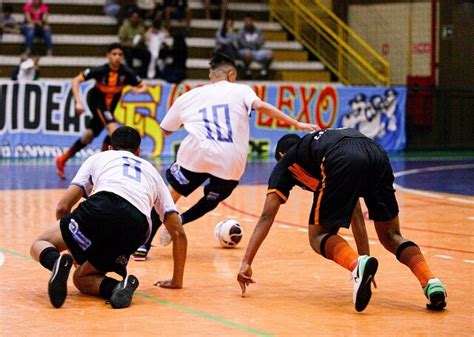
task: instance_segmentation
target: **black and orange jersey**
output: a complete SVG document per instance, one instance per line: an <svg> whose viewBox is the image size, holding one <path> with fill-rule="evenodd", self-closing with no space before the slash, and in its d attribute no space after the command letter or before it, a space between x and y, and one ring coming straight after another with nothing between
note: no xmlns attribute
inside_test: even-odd
<svg viewBox="0 0 474 337"><path fill-rule="evenodd" d="M107 63L101 66L87 69L81 73L82 80L86 81L92 79L96 80L95 88L103 94L104 94L107 107L110 107L115 95L120 95L122 90L126 85L137 86L142 86L142 79L134 73L134 71L126 66L121 65L117 71L113 71Z"/></svg>
<svg viewBox="0 0 474 337"><path fill-rule="evenodd" d="M274 168L269 179L268 188L267 193L276 193L285 203L288 198L291 190L296 184L306 190L316 192L322 179L324 160L325 157L338 142L346 138L368 138L361 133L353 129L327 129L310 133L305 136L284 155Z"/></svg>

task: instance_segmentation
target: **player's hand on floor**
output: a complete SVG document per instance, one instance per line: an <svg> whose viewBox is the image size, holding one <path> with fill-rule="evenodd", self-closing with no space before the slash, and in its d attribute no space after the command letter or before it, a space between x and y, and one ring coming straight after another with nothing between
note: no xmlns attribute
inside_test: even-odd
<svg viewBox="0 0 474 337"><path fill-rule="evenodd" d="M298 130L307 131L315 131L320 130L320 127L318 125L314 124L299 122L297 122L296 127Z"/></svg>
<svg viewBox="0 0 474 337"><path fill-rule="evenodd" d="M182 285L172 280L165 280L161 281L158 281L153 285L158 286L163 288L172 289L181 289L182 287Z"/></svg>
<svg viewBox="0 0 474 337"><path fill-rule="evenodd" d="M242 291L241 296L244 297L246 292L246 288L249 284L254 283L255 283L253 279L251 278L252 274L252 270L249 264L245 264L247 265L242 266L239 272L237 277L237 281L238 281Z"/></svg>

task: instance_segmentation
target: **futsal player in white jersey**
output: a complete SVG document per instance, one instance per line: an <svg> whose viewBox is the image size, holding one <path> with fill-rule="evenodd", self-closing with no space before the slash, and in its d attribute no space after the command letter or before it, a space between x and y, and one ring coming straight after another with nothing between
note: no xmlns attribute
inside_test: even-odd
<svg viewBox="0 0 474 337"><path fill-rule="evenodd" d="M157 283L163 288L182 288L187 246L187 240L176 207L168 190L160 175L152 165L139 157L141 139L137 131L130 127L124 126L114 131L111 138L112 150L93 155L84 162L75 177L58 204L56 214L59 223L46 231L31 245L31 256L52 272L48 287L48 291L51 303L58 308L64 303L67 293L67 280L73 261L78 265L73 277L75 286L84 294L99 296L109 300L113 308L124 308L130 305L133 293L138 286L138 279L132 275L127 275L126 267L130 256L138 247L146 241L151 232L151 223L150 214L153 206L173 238L174 271L172 279ZM106 272L115 272L123 277L122 282L106 276ZM84 196L86 200L82 202L71 212L72 207ZM72 254L59 254L66 249Z"/></svg>
<svg viewBox="0 0 474 337"><path fill-rule="evenodd" d="M237 76L236 66L233 60L222 54L217 54L211 59L209 76L210 84L195 88L179 97L166 114L160 125L165 135L169 135L183 125L188 134L179 147L176 160L166 172L170 191L175 202L182 196L187 196L208 179L208 183L204 188L204 196L193 206L181 215L183 224L193 221L214 209L233 192L244 172L248 153L250 112L254 109L271 117L287 123L300 130L311 131L319 129L317 125L299 122L268 103L262 101L249 86L235 83ZM154 235L134 255L135 260L145 260ZM172 241L166 229L160 233L160 244L167 245Z"/></svg>

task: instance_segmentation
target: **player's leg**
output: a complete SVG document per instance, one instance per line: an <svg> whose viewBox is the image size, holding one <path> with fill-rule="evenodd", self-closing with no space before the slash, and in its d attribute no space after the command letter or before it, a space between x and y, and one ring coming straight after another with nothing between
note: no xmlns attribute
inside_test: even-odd
<svg viewBox="0 0 474 337"><path fill-rule="evenodd" d="M322 179L315 193L309 221L309 237L311 246L313 250L328 259L333 261L352 273L354 281L353 299L357 312L365 309L371 299L371 281L374 277L378 267L378 261L373 257L365 255L360 256L348 243L343 237L337 234L340 227L349 228L353 212L358 200L365 181L363 172L365 168L363 157L357 149L352 149L350 142L344 142L337 145L322 163Z"/></svg>
<svg viewBox="0 0 474 337"><path fill-rule="evenodd" d="M67 249L66 243L63 240L59 224L53 225L40 235L33 243L30 250L30 253L34 260L38 261L44 267L52 272L52 274L48 284L48 292L50 300L53 306L57 308L62 307L67 295L67 281L73 262L72 257L67 253L60 255L60 252Z"/></svg>
<svg viewBox="0 0 474 337"><path fill-rule="evenodd" d="M239 182L234 180L225 180L217 177L211 176L209 183L204 188L204 196L194 205L181 215L183 225L187 223L191 222L201 217L214 209L218 206L220 202L224 200L230 196L232 192L237 186Z"/></svg>
<svg viewBox="0 0 474 337"><path fill-rule="evenodd" d="M435 277L418 246L413 242L403 238L400 231L399 219L397 215L394 219L387 221L375 221L375 227L380 241L385 248L396 256L397 260L408 267L417 278L423 290L426 297L429 301L427 308L434 310L442 310L446 305L446 301L447 295L445 287L438 278Z"/></svg>
<svg viewBox="0 0 474 337"><path fill-rule="evenodd" d="M166 177L169 183L168 187L175 203L182 195L186 197L199 187L208 178L208 174L192 172L180 166L176 163L174 163L166 170ZM141 261L145 260L154 239L154 235L151 235L145 244L140 247L134 254L133 256L135 260ZM164 227L160 234L160 243L165 246L171 244L171 237ZM153 221L153 228L157 228L151 233L156 234L157 230L162 224L158 217L155 217Z"/></svg>

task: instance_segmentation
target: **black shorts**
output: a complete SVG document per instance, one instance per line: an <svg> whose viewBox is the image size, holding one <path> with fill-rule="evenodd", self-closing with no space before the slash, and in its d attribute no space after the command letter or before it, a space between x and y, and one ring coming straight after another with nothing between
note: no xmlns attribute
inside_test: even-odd
<svg viewBox="0 0 474 337"><path fill-rule="evenodd" d="M310 215L309 224L315 224L337 228L342 227L349 228L354 208L359 198L363 197L369 212L369 218L375 221L389 221L397 215L399 211L393 186L394 176L387 154L380 145L369 139L359 138L350 138L339 141L323 160L322 180L315 193Z"/></svg>
<svg viewBox="0 0 474 337"><path fill-rule="evenodd" d="M87 103L93 117L89 121L86 127L92 130L95 137L99 135L107 124L111 123L116 121L113 114L116 106L121 95L115 95L111 105L108 109L105 100L105 95L96 88L92 88L88 93L87 98Z"/></svg>
<svg viewBox="0 0 474 337"><path fill-rule="evenodd" d="M79 264L89 261L95 268L103 272L115 272L123 276L126 275L126 268L130 255L141 245L146 241L149 226L146 216L125 199L113 193L107 192L100 192L93 195L84 201L71 213L60 219L60 227L62 236L75 261Z"/></svg>
<svg viewBox="0 0 474 337"><path fill-rule="evenodd" d="M207 173L198 173L190 171L180 166L176 163L174 163L166 170L166 177L170 185L179 193L184 196L188 196L200 186L209 178L209 182L204 189L204 194L207 195L215 200L221 201L227 198L238 185L239 181L233 180L227 180L219 178Z"/></svg>

